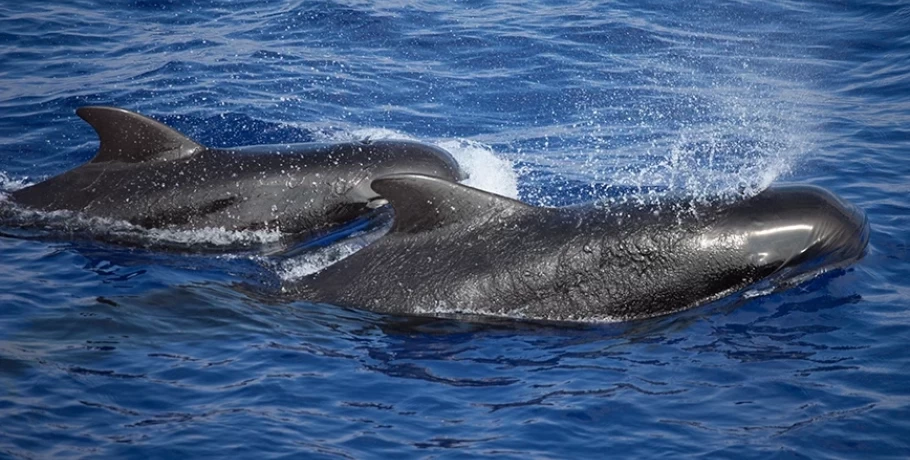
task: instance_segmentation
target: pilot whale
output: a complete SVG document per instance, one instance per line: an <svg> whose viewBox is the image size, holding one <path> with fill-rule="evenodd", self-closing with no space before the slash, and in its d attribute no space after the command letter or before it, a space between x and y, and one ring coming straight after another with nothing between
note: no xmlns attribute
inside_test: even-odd
<svg viewBox="0 0 910 460"><path fill-rule="evenodd" d="M76 211L88 216L122 220L141 227L177 229L222 228L229 230L274 229L285 233L314 234L349 221L384 203L370 187L372 178L393 173L418 173L456 181L464 178L459 166L449 153L439 148L417 142L384 140L327 144L319 143L254 146L221 149L207 148L162 123L136 113L114 107L82 107L76 113L94 128L100 138L100 146L94 158L86 164L10 194L11 200L19 206L42 211Z"/></svg>
<svg viewBox="0 0 910 460"><path fill-rule="evenodd" d="M697 306L771 277L791 280L835 266L842 266L863 257L870 233L864 213L824 189L812 186L776 186L740 202L707 204L692 211L674 212L671 204L639 206L629 204L606 209L595 206L541 208L434 177L415 174L398 174L374 180L371 186L391 203L395 215L390 231L373 244L323 270L281 287L288 296L315 302L395 314L450 314L489 315L539 320L576 321L619 321L658 316Z"/></svg>

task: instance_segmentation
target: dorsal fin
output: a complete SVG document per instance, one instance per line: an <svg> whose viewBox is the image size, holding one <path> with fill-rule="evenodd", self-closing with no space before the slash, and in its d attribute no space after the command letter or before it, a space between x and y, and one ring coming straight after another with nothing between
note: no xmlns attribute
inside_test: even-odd
<svg viewBox="0 0 910 460"><path fill-rule="evenodd" d="M467 221L493 213L512 213L535 208L521 202L436 177L417 174L394 174L372 180L372 188L391 204L395 212L393 232L404 233L418 233L443 227L454 223Z"/></svg>
<svg viewBox="0 0 910 460"><path fill-rule="evenodd" d="M116 161L130 163L161 160L171 160L190 156L204 149L204 147L177 131L155 120L121 108L96 106L79 108L76 113L94 128L100 139L100 148L91 163Z"/></svg>

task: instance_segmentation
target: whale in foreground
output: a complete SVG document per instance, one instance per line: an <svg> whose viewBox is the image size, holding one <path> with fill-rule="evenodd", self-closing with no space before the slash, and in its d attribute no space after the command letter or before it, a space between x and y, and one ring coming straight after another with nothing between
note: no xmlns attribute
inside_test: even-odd
<svg viewBox="0 0 910 460"><path fill-rule="evenodd" d="M863 256L868 240L868 223L862 212L824 189L812 186L778 186L736 203L706 205L695 212L673 212L673 206L620 206L607 210L593 206L562 208L539 208L438 178L403 173L373 181L373 188L390 202L396 215L390 232L371 245L317 273L282 287L289 296L309 301L395 314L486 315L554 321L618 321L658 316L697 306L769 278L787 280L855 261Z"/></svg>
<svg viewBox="0 0 910 460"><path fill-rule="evenodd" d="M75 211L87 216L122 220L141 227L187 230L205 228L223 228L227 230L277 230L284 233L309 234L321 232L360 216L383 203L370 187L372 178L393 173L418 173L451 180L463 180L461 169L449 153L436 147L409 141L369 141L328 144L314 143L213 149L205 147L164 124L136 113L114 107L82 107L76 113L95 129L100 139L100 147L94 158L84 165L10 194L11 200L19 206L41 211Z"/></svg>

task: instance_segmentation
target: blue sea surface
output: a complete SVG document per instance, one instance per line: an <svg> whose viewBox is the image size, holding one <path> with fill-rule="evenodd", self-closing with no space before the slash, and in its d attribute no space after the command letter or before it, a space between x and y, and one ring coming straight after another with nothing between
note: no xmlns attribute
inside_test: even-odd
<svg viewBox="0 0 910 460"><path fill-rule="evenodd" d="M910 252L910 5L893 0L805 1L414 1L45 0L0 2L0 186L8 191L72 169L94 156L98 138L73 112L84 105L115 105L152 116L209 146L326 141L367 137L405 137L442 145L471 168L474 185L544 205L645 198L671 193L700 198L754 193L775 182L820 184L866 210L871 224L870 248L864 260L780 292L749 292L689 311L650 320L609 324L557 324L398 317L282 299L246 286L302 273L320 261L301 255L277 262L263 255L188 254L106 244L83 238L0 236L0 458L682 458L910 458ZM195 234L201 241L237 236Z"/></svg>

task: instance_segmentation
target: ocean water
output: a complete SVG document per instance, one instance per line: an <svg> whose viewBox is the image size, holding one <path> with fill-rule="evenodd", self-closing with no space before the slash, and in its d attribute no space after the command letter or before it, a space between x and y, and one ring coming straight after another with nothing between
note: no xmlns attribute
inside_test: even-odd
<svg viewBox="0 0 910 460"><path fill-rule="evenodd" d="M669 1L335 2L172 0L52 1L0 3L0 186L8 191L70 169L90 159L98 145L94 132L73 113L80 105L115 105L156 117L208 146L223 146L388 137L411 138L444 146L470 169L472 185L544 205L639 199L684 193L695 201L716 195L747 196L777 181L821 184L866 210L871 223L870 251L862 261L781 292L744 294L679 314L643 321L613 324L554 324L397 317L281 299L247 286L306 274L370 242L365 234L277 258L248 251L231 255L189 254L99 243L75 234L46 236L5 232L0 238L0 458L603 458L905 458L910 456L910 342L908 229L910 218L910 7L898 1ZM154 233L147 237L193 244L272 241L275 235L212 232Z"/></svg>

